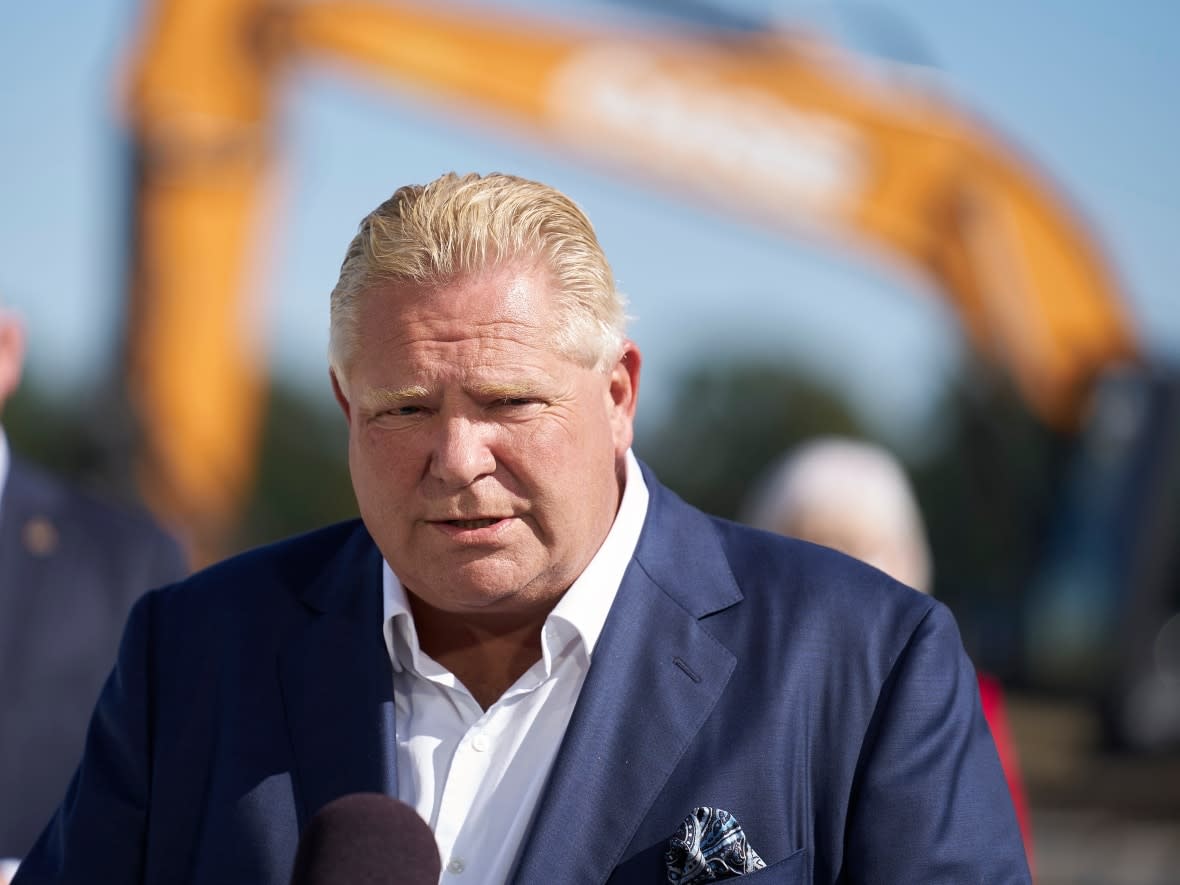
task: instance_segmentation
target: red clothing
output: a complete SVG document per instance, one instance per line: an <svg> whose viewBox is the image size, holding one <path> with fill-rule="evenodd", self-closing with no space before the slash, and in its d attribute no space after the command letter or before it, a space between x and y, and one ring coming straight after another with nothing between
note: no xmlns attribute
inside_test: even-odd
<svg viewBox="0 0 1180 885"><path fill-rule="evenodd" d="M1020 771L1017 749L1009 729L1001 684L996 678L977 670L978 682L983 712L991 731L1014 805L1030 868L1032 868L1032 834L1026 793Z"/></svg>

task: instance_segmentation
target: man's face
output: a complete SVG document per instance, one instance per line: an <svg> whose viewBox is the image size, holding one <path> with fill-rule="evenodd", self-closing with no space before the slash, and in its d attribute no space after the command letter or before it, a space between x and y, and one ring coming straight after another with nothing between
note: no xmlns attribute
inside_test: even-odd
<svg viewBox="0 0 1180 885"><path fill-rule="evenodd" d="M583 367L553 350L556 315L548 273L526 263L505 266L428 289L393 283L367 292L358 302L360 335L344 379L333 379L350 427L350 470L361 514L380 550L409 592L436 608L455 613L524 614L548 610L588 564L609 531L620 500L624 455L631 442L640 353L628 342L619 360L604 370Z"/></svg>

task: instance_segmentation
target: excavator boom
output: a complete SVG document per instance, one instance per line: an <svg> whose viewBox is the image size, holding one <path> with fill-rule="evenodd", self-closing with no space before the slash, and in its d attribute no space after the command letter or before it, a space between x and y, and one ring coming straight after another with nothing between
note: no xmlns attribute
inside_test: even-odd
<svg viewBox="0 0 1180 885"><path fill-rule="evenodd" d="M788 231L832 236L925 274L954 306L975 347L1007 371L1032 409L1056 427L1076 427L1097 374L1113 363L1137 360L1137 347L1118 289L1092 238L1049 186L986 129L924 89L869 73L851 56L809 35L782 33L718 34L690 30L664 35L563 27L427 4L354 0L157 0L133 72L129 109L139 155L138 201L139 229L129 331L129 385L144 426L144 493L160 512L198 534L198 548L213 556L251 478L264 387L256 343L244 321L258 205L270 155L269 134L277 82L287 68L321 63L345 67L363 81L381 80L485 119L497 119L551 142L555 148Z"/></svg>

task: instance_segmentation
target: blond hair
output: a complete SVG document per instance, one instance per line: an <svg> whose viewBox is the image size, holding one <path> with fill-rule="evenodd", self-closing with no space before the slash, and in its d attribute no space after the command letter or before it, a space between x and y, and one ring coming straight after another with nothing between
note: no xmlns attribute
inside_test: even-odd
<svg viewBox="0 0 1180 885"><path fill-rule="evenodd" d="M359 298L382 284L399 283L433 286L511 262L536 261L552 275L559 317L554 343L557 350L588 366L605 366L615 359L625 336L625 300L615 288L612 272L588 218L572 200L545 184L499 173L485 175L448 173L428 184L403 186L362 220L342 263L339 279L332 293L329 357L333 370L340 376L354 352L358 336L357 305Z"/></svg>

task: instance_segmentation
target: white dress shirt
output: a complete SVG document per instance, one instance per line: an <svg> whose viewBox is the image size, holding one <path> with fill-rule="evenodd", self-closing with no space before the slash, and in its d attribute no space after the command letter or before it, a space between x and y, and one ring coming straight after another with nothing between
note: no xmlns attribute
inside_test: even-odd
<svg viewBox="0 0 1180 885"><path fill-rule="evenodd" d="M638 541L647 510L648 492L634 455L627 453L624 494L613 524L599 551L546 618L541 637L542 657L485 712L455 676L421 651L404 588L386 563L384 567L384 633L393 666L397 722L398 798L415 808L433 830L442 859L444 883L503 883L510 875L588 671L596 643Z"/></svg>

